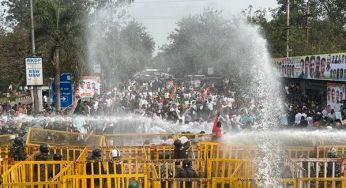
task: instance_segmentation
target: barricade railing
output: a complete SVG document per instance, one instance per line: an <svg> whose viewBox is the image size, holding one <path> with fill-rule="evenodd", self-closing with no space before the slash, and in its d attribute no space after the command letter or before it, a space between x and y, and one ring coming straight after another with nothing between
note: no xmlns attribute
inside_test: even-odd
<svg viewBox="0 0 346 188"><path fill-rule="evenodd" d="M334 148L336 150L337 156L342 158L346 158L346 145L321 145L317 146L317 158L328 158L328 154L331 149Z"/></svg>
<svg viewBox="0 0 346 188"><path fill-rule="evenodd" d="M54 130L46 129L33 128L29 128L28 134L27 136L26 145L39 145L44 143L48 144L52 146L85 147L89 146L92 147L96 147L103 146L103 136L90 133L91 134L84 134L72 132Z"/></svg>
<svg viewBox="0 0 346 188"><path fill-rule="evenodd" d="M297 182L298 188L317 188L315 187L322 188L342 188L346 187L346 178L301 178L297 180Z"/></svg>
<svg viewBox="0 0 346 188"><path fill-rule="evenodd" d="M10 168L8 167L12 164L11 163L9 156L9 149L8 145L3 145L5 146L0 146L0 174L2 174Z"/></svg>
<svg viewBox="0 0 346 188"><path fill-rule="evenodd" d="M90 188L101 187L110 187L125 188L129 187L130 182L133 181L137 181L139 188L149 188L147 176L144 174L123 174L121 175L68 175L63 177L63 181L62 188L85 188L92 187Z"/></svg>
<svg viewBox="0 0 346 188"><path fill-rule="evenodd" d="M76 159L75 164L75 174L77 175L81 175L86 174L86 170L85 172L86 166L85 161L87 161L88 156L89 152L89 149L88 148L84 148L79 157Z"/></svg>
<svg viewBox="0 0 346 188"><path fill-rule="evenodd" d="M316 156L316 148L314 147L306 147L300 146L302 147L292 146L285 146L284 150L286 155L291 158L315 158Z"/></svg>
<svg viewBox="0 0 346 188"><path fill-rule="evenodd" d="M20 184L21 183L25 183L29 184L35 182L49 182L50 179L57 175L60 171L62 169L72 162L64 161L22 161L18 163L17 163L13 166L6 172L2 175L3 180L3 184L1 185L10 185L14 183Z"/></svg>
<svg viewBox="0 0 346 188"><path fill-rule="evenodd" d="M61 188L63 183L63 179L65 176L72 175L76 175L74 174L75 172L75 163L71 162L62 169L61 169L59 173L53 177L50 181L50 183L52 183L50 187L51 188ZM55 182L58 182L56 185Z"/></svg>
<svg viewBox="0 0 346 188"><path fill-rule="evenodd" d="M103 159L107 159L107 160L112 158L111 153L111 152L113 149L117 149L121 152L120 153L121 158L131 160L140 160L144 161L146 160L150 160L150 156L147 156L146 149L150 147L141 146L121 146L117 147L101 147Z"/></svg>
<svg viewBox="0 0 346 188"><path fill-rule="evenodd" d="M256 155L257 149L255 146L243 145L235 145L223 143L209 142L202 142L198 143L198 158L206 159L210 158L223 159L252 159Z"/></svg>
<svg viewBox="0 0 346 188"><path fill-rule="evenodd" d="M13 141L13 137L14 137L18 136L14 134L7 134L5 135L0 135L0 145L1 147L6 146L10 145L8 144L11 143Z"/></svg>
<svg viewBox="0 0 346 188"><path fill-rule="evenodd" d="M149 181L149 185L150 185L154 188L211 188L211 179L201 178L150 178Z"/></svg>
<svg viewBox="0 0 346 188"><path fill-rule="evenodd" d="M306 171L302 166L297 164L297 163L287 156L283 158L283 165L281 170L282 172L281 177L284 178L298 178L305 177L306 175Z"/></svg>
<svg viewBox="0 0 346 188"><path fill-rule="evenodd" d="M149 170L151 166L152 168L151 170L155 172L155 176L149 176L152 178L172 178L176 176L177 171L181 168L183 168L183 163L184 159L168 159L164 160L160 160L146 161L147 166ZM207 165L205 161L206 160L198 159L187 159L192 162L191 163L191 168L194 169L198 176L202 178L205 178L207 174Z"/></svg>
<svg viewBox="0 0 346 188"><path fill-rule="evenodd" d="M323 179L327 180L328 178L339 178L345 175L343 174L344 170L344 163L343 159L337 158L318 158L320 159L314 158L307 159L303 158L305 159L293 159L297 164L306 170L305 177L302 177L304 181L306 180L309 185L312 182L308 182L309 178L316 178L316 180ZM301 180L300 185L302 185L302 181ZM327 181L323 182L327 183Z"/></svg>
<svg viewBox="0 0 346 188"><path fill-rule="evenodd" d="M217 178L212 178L212 183L211 187L213 188L220 187L225 188L223 187L248 188L264 188L269 186L261 186L261 183L255 179L251 178L243 178L223 177L219 177ZM298 184L297 183L297 179L277 179L275 183L277 185L273 185L270 187L274 187L276 186L282 188L299 188Z"/></svg>
<svg viewBox="0 0 346 188"><path fill-rule="evenodd" d="M207 162L207 178L222 177L237 177L248 178L252 178L255 176L256 172L256 167L254 163L249 160L231 159L209 159Z"/></svg>
<svg viewBox="0 0 346 188"><path fill-rule="evenodd" d="M110 147L119 146L133 146L154 145L158 145L165 144L169 139L173 139L173 140L183 136L187 137L188 139L194 143L201 141L209 140L210 141L212 137L212 134L202 134L180 133L176 134L168 133L124 133L120 134L104 134L104 141L105 145Z"/></svg>

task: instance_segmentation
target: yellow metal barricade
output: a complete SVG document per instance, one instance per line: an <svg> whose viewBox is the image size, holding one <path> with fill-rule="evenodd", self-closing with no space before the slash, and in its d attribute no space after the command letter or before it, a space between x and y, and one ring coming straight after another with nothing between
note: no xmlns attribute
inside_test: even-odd
<svg viewBox="0 0 346 188"><path fill-rule="evenodd" d="M149 188L147 177L145 174L123 174L121 175L72 175L64 176L63 181L62 187L65 188L94 188L99 187L101 188L106 187L110 187L125 188L129 187L129 184L131 180L133 181L137 181L139 188Z"/></svg>
<svg viewBox="0 0 346 188"><path fill-rule="evenodd" d="M335 148L337 153L338 157L345 158L346 158L346 145L319 145L317 148L317 158L328 158L328 152L332 149L330 148Z"/></svg>
<svg viewBox="0 0 346 188"><path fill-rule="evenodd" d="M5 135L0 135L0 146L7 146L13 141L13 137L14 137L18 136L14 134L7 134Z"/></svg>
<svg viewBox="0 0 346 188"><path fill-rule="evenodd" d="M103 136L91 134L84 134L72 132L61 131L45 129L33 128L29 128L28 134L26 142L26 145L39 145L43 143L50 144L48 145L55 146L76 147L85 147L89 146L92 147L96 147L103 146Z"/></svg>
<svg viewBox="0 0 346 188"><path fill-rule="evenodd" d="M135 160L141 160L143 161L148 160L150 159L146 152L146 147L138 146L121 146L117 147L103 147L101 148L103 156L102 158L107 160L112 158L111 153L111 152L113 149L117 149L120 151L120 155L122 159Z"/></svg>
<svg viewBox="0 0 346 188"><path fill-rule="evenodd" d="M174 178L178 169L183 167L183 160L185 159L174 159L169 160L160 160L148 161L146 162L148 167L152 167L152 169L150 169L156 173L150 175L149 177L152 178ZM198 175L199 177L204 178L206 177L207 167L205 160L199 159L188 159L192 162L192 167Z"/></svg>
<svg viewBox="0 0 346 188"><path fill-rule="evenodd" d="M230 159L209 159L207 163L207 178L222 177L235 177L248 178L252 178L254 177L256 173L256 169L254 163L248 160Z"/></svg>
<svg viewBox="0 0 346 188"><path fill-rule="evenodd" d="M71 175L75 175L75 163L71 162L62 169L61 169L59 173L50 180L51 185L50 188L60 188L64 186L62 186L63 182L63 178L66 176ZM55 182L58 182L56 185Z"/></svg>
<svg viewBox="0 0 346 188"><path fill-rule="evenodd" d="M241 188L266 188L266 186L261 186L255 179L251 178L240 178L224 177L219 178L212 178L212 187L215 188L219 187L222 188L228 187ZM276 186L282 188L299 188L297 181L297 179L277 179L276 182Z"/></svg>
<svg viewBox="0 0 346 188"><path fill-rule="evenodd" d="M299 188L316 188L314 187L323 188L345 188L346 186L346 178L301 178L296 181L298 181L297 183Z"/></svg>
<svg viewBox="0 0 346 188"><path fill-rule="evenodd" d="M40 181L42 186L49 182L51 178L53 178L58 174L59 174L61 169L63 169L71 163L67 161L24 161L17 163L13 166L6 172L2 175L3 181L2 187L7 187L14 184L21 185L34 185L32 184L40 185Z"/></svg>
<svg viewBox="0 0 346 188"><path fill-rule="evenodd" d="M252 159L256 156L257 149L255 146L243 145L235 145L223 143L207 142L202 142L198 143L198 158L205 159L211 158L220 159Z"/></svg>
<svg viewBox="0 0 346 188"><path fill-rule="evenodd" d="M149 181L149 185L154 188L186 188L211 188L211 181L210 179L202 178L150 178Z"/></svg>
<svg viewBox="0 0 346 188"><path fill-rule="evenodd" d="M85 175L86 173L85 168L86 170L86 162L88 157L89 151L88 147L87 149L86 147L81 153L80 155L75 162L75 175Z"/></svg>
<svg viewBox="0 0 346 188"><path fill-rule="evenodd" d="M316 148L314 147L292 146L286 146L284 149L286 155L291 158L315 158L316 156Z"/></svg>
<svg viewBox="0 0 346 188"><path fill-rule="evenodd" d="M3 145L5 146L0 146L0 174L2 174L9 169L9 168L13 163L9 157L9 149L8 145Z"/></svg>
<svg viewBox="0 0 346 188"><path fill-rule="evenodd" d="M199 134L181 133L177 134L167 133L123 133L121 134L105 134L104 137L106 146L112 147L117 146L133 146L154 145L159 145L163 143L169 139L172 140L176 139L183 136L187 137L188 139L194 143L204 140L210 140L212 136L212 134Z"/></svg>

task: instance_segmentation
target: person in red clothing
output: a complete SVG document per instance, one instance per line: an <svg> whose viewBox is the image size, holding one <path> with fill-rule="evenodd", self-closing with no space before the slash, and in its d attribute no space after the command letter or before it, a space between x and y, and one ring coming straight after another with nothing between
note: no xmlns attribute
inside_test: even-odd
<svg viewBox="0 0 346 188"><path fill-rule="evenodd" d="M215 141L219 140L222 136L221 121L220 123L219 118L220 114L218 112L214 119L213 125L212 132L213 133L212 140Z"/></svg>

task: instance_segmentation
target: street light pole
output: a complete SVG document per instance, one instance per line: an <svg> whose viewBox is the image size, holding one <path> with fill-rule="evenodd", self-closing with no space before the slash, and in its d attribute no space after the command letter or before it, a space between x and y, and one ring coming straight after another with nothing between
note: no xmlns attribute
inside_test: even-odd
<svg viewBox="0 0 346 188"><path fill-rule="evenodd" d="M286 57L288 58L290 54L289 53L290 49L289 47L289 43L290 27L290 0L287 0L287 16L286 31Z"/></svg>
<svg viewBox="0 0 346 188"><path fill-rule="evenodd" d="M30 9L31 25L31 34L32 50L32 55L35 56L35 42L34 27L33 10L33 0L30 0ZM34 114L37 114L39 111L39 104L38 93L38 89L36 85L34 85L33 88L33 98L34 110Z"/></svg>

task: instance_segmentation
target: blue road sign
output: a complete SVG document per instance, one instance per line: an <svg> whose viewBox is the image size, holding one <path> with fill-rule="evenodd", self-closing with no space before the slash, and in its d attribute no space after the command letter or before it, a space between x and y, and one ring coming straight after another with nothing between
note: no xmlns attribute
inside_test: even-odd
<svg viewBox="0 0 346 188"><path fill-rule="evenodd" d="M61 107L64 108L72 106L73 100L73 94L72 87L71 74L69 73L63 73L60 77L60 97ZM52 101L54 102L56 101L55 82L53 82L51 87L52 89Z"/></svg>

